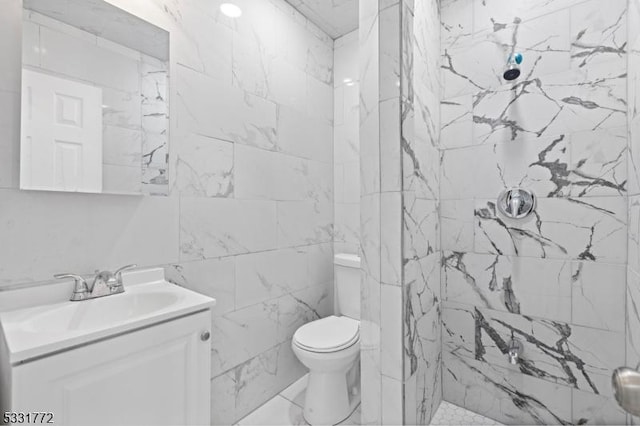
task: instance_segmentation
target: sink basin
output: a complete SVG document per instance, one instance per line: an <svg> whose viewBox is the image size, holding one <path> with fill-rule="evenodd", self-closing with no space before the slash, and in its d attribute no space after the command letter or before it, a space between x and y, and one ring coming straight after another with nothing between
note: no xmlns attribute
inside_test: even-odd
<svg viewBox="0 0 640 426"><path fill-rule="evenodd" d="M155 312L171 306L179 300L178 294L156 291L142 294L131 294L123 293L111 296L79 302L75 302L52 308L37 314L23 322L21 326L24 331L35 333L41 332L54 333L76 330L91 329L105 327L140 316Z"/></svg>
<svg viewBox="0 0 640 426"><path fill-rule="evenodd" d="M82 301L56 303L0 313L0 323L11 364L21 362L53 352L80 345L121 333L211 308L216 300L169 283L163 279L156 281L128 286L123 293Z"/></svg>

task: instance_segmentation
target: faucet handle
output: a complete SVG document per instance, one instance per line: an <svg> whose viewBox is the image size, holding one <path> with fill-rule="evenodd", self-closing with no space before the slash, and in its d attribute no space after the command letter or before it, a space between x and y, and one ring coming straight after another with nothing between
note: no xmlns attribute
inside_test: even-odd
<svg viewBox="0 0 640 426"><path fill-rule="evenodd" d="M119 284L122 284L122 272L132 269L137 267L137 264L132 264L121 267L114 272L114 276L115 276Z"/></svg>
<svg viewBox="0 0 640 426"><path fill-rule="evenodd" d="M74 290L70 299L72 301L77 301L85 299L89 292L88 286L86 280L81 276L76 274L66 273L59 274L55 274L53 278L60 279L64 279L71 278L75 280Z"/></svg>

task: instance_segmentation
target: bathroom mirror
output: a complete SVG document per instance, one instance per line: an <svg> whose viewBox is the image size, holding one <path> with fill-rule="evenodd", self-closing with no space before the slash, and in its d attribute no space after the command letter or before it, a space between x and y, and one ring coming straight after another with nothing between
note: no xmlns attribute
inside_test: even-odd
<svg viewBox="0 0 640 426"><path fill-rule="evenodd" d="M168 189L169 93L169 33L103 0L23 0L22 109L20 163L20 189L29 190L64 191L70 192L165 195Z"/></svg>

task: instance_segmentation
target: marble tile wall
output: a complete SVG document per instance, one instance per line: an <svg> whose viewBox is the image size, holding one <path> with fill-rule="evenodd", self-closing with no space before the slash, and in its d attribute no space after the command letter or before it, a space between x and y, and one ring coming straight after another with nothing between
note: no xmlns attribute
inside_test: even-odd
<svg viewBox="0 0 640 426"><path fill-rule="evenodd" d="M304 369L291 350L290 338L300 324L333 313L333 41L282 0L243 0L243 16L235 21L219 13L220 0L109 0L114 4L171 32L171 94L170 193L168 197L135 197L25 192L17 191L20 110L21 32L22 8L20 0L0 0L0 181L0 287L0 293L36 283L46 285L54 273L68 270L82 274L135 262L142 266L163 265L170 280L218 299L212 326L212 423L231 425L303 375Z"/></svg>
<svg viewBox="0 0 640 426"><path fill-rule="evenodd" d="M400 6L398 1L361 1L359 26L360 142L360 214L362 294L361 309L361 346L362 424L402 424L403 417L402 360L402 331L401 244L402 204L400 164L400 92L399 88L400 66Z"/></svg>
<svg viewBox="0 0 640 426"><path fill-rule="evenodd" d="M402 110L402 122L403 248L403 268L404 372L404 424L429 424L442 399L442 366L440 270L441 257L439 211L439 148L440 126L439 107L440 93L439 68L440 34L439 25L440 19L438 2L415 1L402 3L402 62L401 66Z"/></svg>
<svg viewBox="0 0 640 426"><path fill-rule="evenodd" d="M611 371L630 359L625 359L625 328L637 329L632 309L625 311L625 300L633 305L632 269L635 233L633 147L629 148L627 107L632 108L632 83L632 44L626 33L636 26L626 0L609 1L604 9L600 1L566 0L514 2L499 0L441 0L441 71L443 86L441 106L441 167L440 198L442 265L441 269L443 369L444 399L508 424L625 424L625 415L613 401L609 381ZM515 185L530 189L539 197L535 214L525 221L511 221L497 214L495 202L501 190ZM521 77L508 85L502 78L506 60L513 51L524 54ZM524 353L516 366L507 363L507 343L513 335L524 343Z"/></svg>
<svg viewBox="0 0 640 426"><path fill-rule="evenodd" d="M627 117L628 129L628 144L629 154L627 159L629 180L628 191L628 221L629 226L628 235L628 251L626 301L626 365L633 368L640 368L640 315L638 307L640 303L640 172L638 168L640 163L640 111L639 104L640 98L638 94L640 79L640 1L630 0L628 14L628 79L627 83L628 99L628 113ZM640 418L629 416L629 423L635 425L640 424Z"/></svg>
<svg viewBox="0 0 640 426"><path fill-rule="evenodd" d="M359 88L358 55L358 30L334 40L334 126L333 130L334 150L333 170L334 174L334 252L358 253L360 229L360 177L359 154Z"/></svg>
<svg viewBox="0 0 640 426"><path fill-rule="evenodd" d="M360 107L361 249L363 257L362 342L362 424L428 424L441 399L440 276L440 258L438 212L439 190L439 153L438 149L439 121L439 19L437 2L382 1L360 3Z"/></svg>

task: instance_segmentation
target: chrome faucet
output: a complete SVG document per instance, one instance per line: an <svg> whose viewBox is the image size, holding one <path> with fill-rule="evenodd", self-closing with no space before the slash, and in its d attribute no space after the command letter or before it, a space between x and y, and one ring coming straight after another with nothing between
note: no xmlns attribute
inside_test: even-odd
<svg viewBox="0 0 640 426"><path fill-rule="evenodd" d="M498 211L508 218L513 219L523 219L525 218L534 211L536 203L536 197L531 191L520 188L512 188L504 191L498 197L497 205Z"/></svg>
<svg viewBox="0 0 640 426"><path fill-rule="evenodd" d="M517 364L520 357L523 351L523 345L521 341L512 335L511 339L508 346L508 359L510 364L515 365Z"/></svg>
<svg viewBox="0 0 640 426"><path fill-rule="evenodd" d="M511 211L514 215L518 215L521 209L521 205L525 203L524 202L523 198L520 194L519 192L512 192L509 201L511 209Z"/></svg>
<svg viewBox="0 0 640 426"><path fill-rule="evenodd" d="M74 290L69 301L82 301L124 292L124 288L122 278L122 272L137 267L136 263L122 267L114 272L106 271L97 271L92 283L90 285L81 275L66 273L53 275L57 279L62 279L71 278L75 280Z"/></svg>

